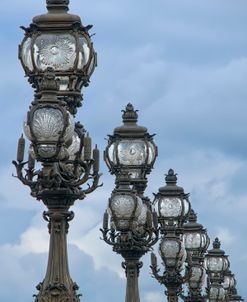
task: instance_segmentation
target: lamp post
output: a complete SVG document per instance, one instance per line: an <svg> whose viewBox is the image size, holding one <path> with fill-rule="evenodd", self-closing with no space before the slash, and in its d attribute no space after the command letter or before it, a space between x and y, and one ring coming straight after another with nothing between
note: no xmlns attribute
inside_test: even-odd
<svg viewBox="0 0 247 302"><path fill-rule="evenodd" d="M151 246L157 242L158 238L158 229L157 214L153 212L149 199L143 196L144 191L147 183L147 174L151 171L157 155L157 148L154 143L151 135L149 135L146 128L141 126L137 125L137 112L131 104L128 104L123 112L123 125L115 129L113 135L109 137L108 145L105 152L105 160L112 174L116 175L116 187L113 191L109 203L108 208L104 215L102 232L104 241L113 247L113 251L122 255L125 260L121 265L125 269L127 281L125 302L140 302L138 283L139 270L142 266L141 257L150 250Z"/></svg>
<svg viewBox="0 0 247 302"><path fill-rule="evenodd" d="M35 89L35 96L27 115L27 119L24 124L24 131L30 142L28 161L24 161L25 151L25 140L23 136L18 141L17 161L13 161L17 172L17 176L23 184L30 187L32 196L44 203L48 210L43 213L43 218L47 221L50 235L49 256L46 274L44 280L37 287L38 293L35 297L35 302L44 302L79 301L78 286L70 277L68 263L66 239L69 227L69 222L74 218L74 213L69 210L77 199L82 199L98 187L99 179L99 151L96 146L92 153L91 146L91 139L79 122L75 123L73 116L81 100L80 89L87 84L95 65L96 58L88 32L89 27L83 27L79 17L68 13L69 0L47 0L48 13L34 18L29 28L24 28L26 35L20 47L20 58L29 81ZM91 178L92 182L89 187L83 189L83 185ZM40 167L35 169L36 161Z"/></svg>
<svg viewBox="0 0 247 302"><path fill-rule="evenodd" d="M204 266L204 255L209 245L210 241L206 231L201 224L197 223L197 216L191 208L187 223L183 225L183 238L185 246L187 252L191 257L191 261L190 266L191 273L189 277L187 282L188 288L188 295L181 297L187 302L201 302L205 301L205 296L203 296L201 292L202 286L205 280L205 276L206 274Z"/></svg>
<svg viewBox="0 0 247 302"><path fill-rule="evenodd" d="M217 237L213 243L213 249L209 250L205 257L205 265L208 276L208 289L207 287L208 294L208 298L210 302L216 302L225 301L227 295L222 283L224 282L224 275L227 270L228 270L230 264L228 258L229 257L225 255L225 253L221 248L220 250L221 244L218 238Z"/></svg>
<svg viewBox="0 0 247 302"><path fill-rule="evenodd" d="M189 275L182 276L181 271L187 255L185 247L182 238L182 226L188 216L190 209L190 203L188 199L188 194L185 194L182 187L177 186L177 176L171 168L166 176L166 185L160 188L158 194L155 195L154 203L158 213L158 219L162 236L159 250L165 269L163 276L159 274L160 269L158 268L156 256L152 252L151 259L151 267L153 274L157 281L166 286L167 290L166 293L169 302L178 302L178 297L182 292L182 285L187 279Z"/></svg>

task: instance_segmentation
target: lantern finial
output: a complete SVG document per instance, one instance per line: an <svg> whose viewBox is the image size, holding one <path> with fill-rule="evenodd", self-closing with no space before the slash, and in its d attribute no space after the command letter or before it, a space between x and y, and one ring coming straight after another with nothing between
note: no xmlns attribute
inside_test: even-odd
<svg viewBox="0 0 247 302"><path fill-rule="evenodd" d="M132 122L136 123L138 119L138 113L137 115L138 110L134 110L134 106L130 103L128 103L125 110L122 110L123 114L122 116L123 120L124 123L128 122Z"/></svg>
<svg viewBox="0 0 247 302"><path fill-rule="evenodd" d="M215 249L219 249L221 246L221 244L218 237L216 237L214 242L213 243L213 248Z"/></svg>
<svg viewBox="0 0 247 302"><path fill-rule="evenodd" d="M197 220L197 214L193 211L195 210L191 209L189 214L188 221L191 222L195 222L196 224Z"/></svg>
<svg viewBox="0 0 247 302"><path fill-rule="evenodd" d="M172 184L176 185L177 181L177 174L175 173L173 169L169 169L168 174L166 174L165 181L166 179L166 184Z"/></svg>
<svg viewBox="0 0 247 302"><path fill-rule="evenodd" d="M60 9L60 8L65 10L68 11L69 7L68 9L69 3L71 1L67 0L46 0L48 12L51 9Z"/></svg>

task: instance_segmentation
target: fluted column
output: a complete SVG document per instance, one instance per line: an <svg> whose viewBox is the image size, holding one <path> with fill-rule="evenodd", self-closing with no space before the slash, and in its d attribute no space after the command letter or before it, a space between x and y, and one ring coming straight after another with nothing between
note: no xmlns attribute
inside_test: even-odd
<svg viewBox="0 0 247 302"><path fill-rule="evenodd" d="M127 283L126 286L126 295L125 302L140 302L138 280L140 268L142 267L142 262L139 261L139 259L126 259L126 261L122 263L122 265L126 272Z"/></svg>
<svg viewBox="0 0 247 302"><path fill-rule="evenodd" d="M73 212L68 211L68 208L60 208L62 209L55 208L43 213L44 220L48 221L48 227L50 235L49 257L48 262L46 274L44 281L37 286L39 293L36 297L35 302L61 302L65 301L74 302L80 302L79 295L75 292L78 288L77 284L73 282L70 276L68 263L67 244L67 234L69 226L69 221L73 219L74 215Z"/></svg>

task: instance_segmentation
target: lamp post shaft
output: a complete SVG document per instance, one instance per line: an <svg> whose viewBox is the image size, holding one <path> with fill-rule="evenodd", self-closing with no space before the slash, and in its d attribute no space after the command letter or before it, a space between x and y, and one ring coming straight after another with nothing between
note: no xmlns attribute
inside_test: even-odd
<svg viewBox="0 0 247 302"><path fill-rule="evenodd" d="M73 212L70 212L68 207L63 207L61 208L49 208L49 210L43 214L44 219L48 222L48 227L50 235L49 257L48 262L46 274L44 281L37 286L39 292L36 297L35 302L44 302L42 301L56 302L65 301L78 302L80 301L79 297L76 292L78 286L72 280L69 273L68 259L67 248L67 234L69 226L69 221L73 219L74 215Z"/></svg>
<svg viewBox="0 0 247 302"><path fill-rule="evenodd" d="M138 279L139 275L139 271L142 265L142 263L138 260L140 259L126 259L126 261L121 265L125 268L127 280L126 289L126 295L125 302L140 302L139 290Z"/></svg>

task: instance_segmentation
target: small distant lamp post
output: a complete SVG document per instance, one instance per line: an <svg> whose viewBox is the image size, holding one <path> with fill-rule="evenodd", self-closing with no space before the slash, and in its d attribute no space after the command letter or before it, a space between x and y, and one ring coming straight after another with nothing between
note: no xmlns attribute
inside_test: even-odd
<svg viewBox="0 0 247 302"><path fill-rule="evenodd" d="M205 266L208 276L208 288L207 288L209 300L211 302L219 302L223 301L226 297L226 291L223 286L224 278L224 274L228 269L230 264L228 258L229 257L225 255L225 252L219 247L221 246L220 242L218 238L217 237L213 243L213 249L209 250L205 257Z"/></svg>
<svg viewBox="0 0 247 302"><path fill-rule="evenodd" d="M157 155L157 148L154 143L151 135L149 135L146 128L141 126L137 125L137 112L131 104L128 104L123 112L123 121L124 125L116 128L113 135L109 137L108 145L105 152L105 160L110 172L116 176L116 187L109 201L108 209L104 215L102 232L104 241L113 247L113 251L121 255L125 260L122 265L126 272L127 281L125 302L140 302L138 284L139 271L142 266L141 257L150 250L151 246L157 242L158 238L158 225L157 214L152 211L152 207L149 199L143 196L147 183L147 174L151 171Z"/></svg>
<svg viewBox="0 0 247 302"><path fill-rule="evenodd" d="M167 290L166 293L169 302L178 302L178 297L182 291L182 285L186 280L187 276L184 277L180 274L187 256L186 250L182 238L182 225L187 219L190 208L190 203L188 199L188 194L185 194L183 188L177 186L177 176L171 168L166 176L166 185L159 189L159 193L155 195L154 203L158 213L158 219L162 236L159 251L165 267L164 275L159 275L159 271L155 254L152 253L151 258L151 267L153 274L157 281L166 286Z"/></svg>
<svg viewBox="0 0 247 302"><path fill-rule="evenodd" d="M201 224L197 223L197 216L193 210L191 209L187 223L183 225L183 238L185 246L187 252L191 257L191 268L190 266L191 273L189 277L187 282L188 286L188 297L183 296L184 301L189 302L201 302L205 301L205 297L201 293L202 286L205 280L205 276L206 274L204 266L204 255L209 245L209 238L206 231Z"/></svg>

